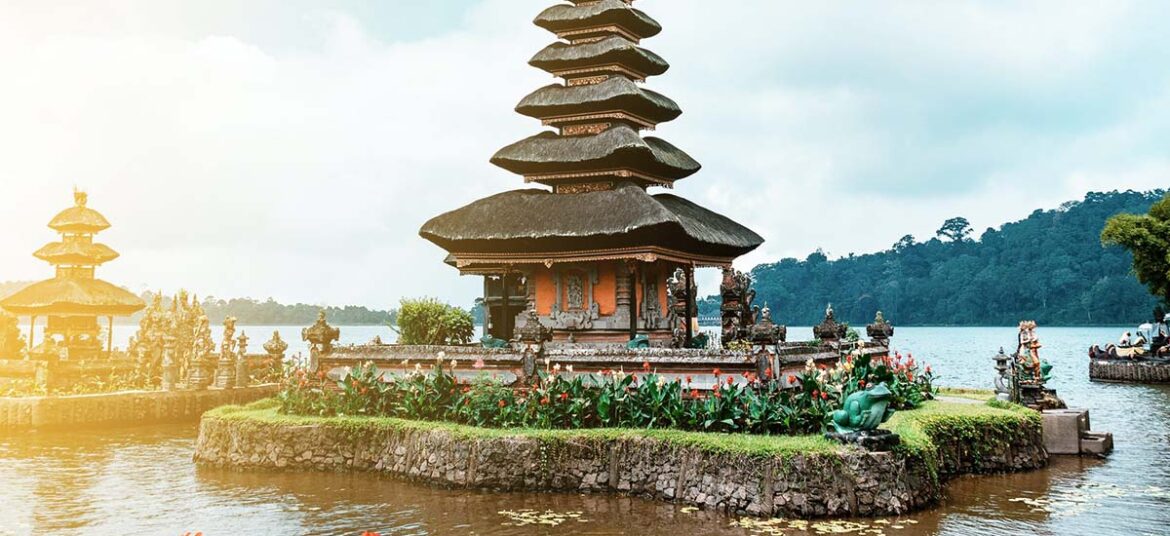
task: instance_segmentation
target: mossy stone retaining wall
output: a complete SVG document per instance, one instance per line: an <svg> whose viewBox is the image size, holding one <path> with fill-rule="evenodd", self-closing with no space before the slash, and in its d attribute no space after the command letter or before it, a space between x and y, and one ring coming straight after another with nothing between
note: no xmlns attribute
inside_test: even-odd
<svg viewBox="0 0 1170 536"><path fill-rule="evenodd" d="M894 452L876 453L836 445L819 438L751 437L664 431L606 430L558 431L499 431L444 424L372 418L313 419L278 415L269 400L249 408L222 408L204 415L194 457L200 464L238 469L256 469L378 472L440 485L506 490L626 493L743 514L798 517L895 515L926 507L938 499L945 477L978 467L980 472L1025 470L1043 466L1047 459L1036 423L1015 412L981 407L1005 426L1025 431L1002 443L993 443L974 464L959 446L939 449L914 437Z"/></svg>
<svg viewBox="0 0 1170 536"><path fill-rule="evenodd" d="M1170 383L1170 363L1162 362L1110 360L1094 360L1090 362L1089 376L1091 380L1113 382L1142 383Z"/></svg>
<svg viewBox="0 0 1170 536"><path fill-rule="evenodd" d="M220 406L249 403L274 395L279 387L274 384L226 390L178 391L140 391L61 396L15 397L0 398L0 431L35 429L149 424L194 421L207 411Z"/></svg>

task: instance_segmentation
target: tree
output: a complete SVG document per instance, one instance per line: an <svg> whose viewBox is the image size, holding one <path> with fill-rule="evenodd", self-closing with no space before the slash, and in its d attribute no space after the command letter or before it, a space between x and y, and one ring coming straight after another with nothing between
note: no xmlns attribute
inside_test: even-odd
<svg viewBox="0 0 1170 536"><path fill-rule="evenodd" d="M1133 271L1140 282L1146 285L1153 294L1170 305L1170 194L1154 204L1146 215L1119 214L1109 219L1101 235L1102 242L1106 245L1119 245L1128 249L1133 256Z"/></svg>
<svg viewBox="0 0 1170 536"><path fill-rule="evenodd" d="M901 238L893 245L892 250L896 253L900 253L906 250L915 245L915 236L908 234Z"/></svg>
<svg viewBox="0 0 1170 536"><path fill-rule="evenodd" d="M957 217L946 220L943 224L936 232L936 236L947 239L952 242L961 242L966 240L973 232L970 224L966 218L960 217Z"/></svg>
<svg viewBox="0 0 1170 536"><path fill-rule="evenodd" d="M424 299L403 299L397 316L399 343L407 345L456 345L469 343L474 333L473 317L469 312L431 298Z"/></svg>

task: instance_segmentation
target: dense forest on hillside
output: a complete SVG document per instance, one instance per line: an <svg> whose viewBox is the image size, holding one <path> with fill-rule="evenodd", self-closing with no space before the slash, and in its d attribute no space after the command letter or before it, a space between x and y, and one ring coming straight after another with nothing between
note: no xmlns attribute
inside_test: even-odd
<svg viewBox="0 0 1170 536"><path fill-rule="evenodd" d="M770 304L776 321L792 325L811 325L821 321L827 303L832 303L839 318L859 325L871 320L878 309L897 325L1011 325L1023 319L1033 319L1044 325L1132 324L1146 320L1157 301L1131 274L1132 257L1124 248L1101 246L1100 234L1108 217L1120 213L1144 213L1167 192L1162 191L1090 193L1081 201L1067 203L1054 210L1037 210L1025 219L987 230L975 241L965 218L949 219L936 236L923 242L907 235L886 251L831 260L818 250L803 261L791 258L753 268L758 304ZM718 297L709 297L699 305L702 315L717 315Z"/></svg>
<svg viewBox="0 0 1170 536"><path fill-rule="evenodd" d="M318 312L324 308L332 325L386 325L396 322L396 310L375 310L360 306L328 307L301 303L289 305L279 303L270 298L264 301L247 298L236 298L228 300L209 297L200 301L212 324L220 324L228 316L236 317L240 325L278 325L309 326L315 322ZM13 294L31 283L26 281L0 282L0 298ZM128 317L116 318L116 324L137 324L141 318L141 313ZM145 292L140 297L149 304L153 300L152 292ZM171 296L164 293L164 303L169 306Z"/></svg>

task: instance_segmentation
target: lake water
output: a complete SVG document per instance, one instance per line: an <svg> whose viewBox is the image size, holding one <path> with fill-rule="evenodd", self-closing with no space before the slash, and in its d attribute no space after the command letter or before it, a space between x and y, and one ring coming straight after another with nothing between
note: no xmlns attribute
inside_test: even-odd
<svg viewBox="0 0 1170 536"><path fill-rule="evenodd" d="M243 473L195 468L191 462L196 425L111 430L28 433L0 439L0 534L113 534L176 535L200 529L206 535L358 534L366 529L388 534L565 534L748 535L754 532L733 524L737 518L648 500L604 495L495 493L438 489L367 474ZM1093 428L1114 432L1117 451L1106 460L1056 458L1047 470L1015 475L963 478L950 482L946 499L938 508L885 523L858 520L891 535L1020 535L1125 535L1170 533L1170 388L1090 383L1087 378L1087 346L1116 339L1119 328L1041 328L1042 354L1056 365L1053 386L1071 406L1090 408ZM1000 347L1015 344L1014 328L897 328L895 347L933 365L942 385L988 388L994 375L991 358ZM505 512L525 509L581 514L579 519L556 527L519 526ZM343 342L366 342L376 334L389 341L388 327L342 328ZM290 352L303 351L298 328L279 328L291 345ZM257 346L274 328L245 328ZM793 338L812 329L792 327Z"/></svg>

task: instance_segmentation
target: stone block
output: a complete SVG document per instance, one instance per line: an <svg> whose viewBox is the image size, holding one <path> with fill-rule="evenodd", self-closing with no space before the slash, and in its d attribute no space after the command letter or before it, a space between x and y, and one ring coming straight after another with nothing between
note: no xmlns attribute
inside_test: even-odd
<svg viewBox="0 0 1170 536"><path fill-rule="evenodd" d="M1113 448L1113 437L1111 432L1090 432L1085 433L1082 437L1080 443L1080 449L1082 454L1092 454L1104 456L1112 452Z"/></svg>
<svg viewBox="0 0 1170 536"><path fill-rule="evenodd" d="M1079 455L1081 451L1081 438L1088 430L1088 417L1087 410L1067 409L1065 410L1047 410L1042 413L1043 425L1044 445L1049 454L1072 455Z"/></svg>

